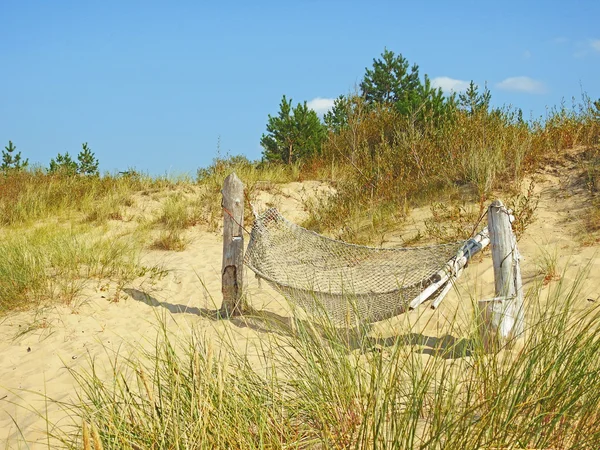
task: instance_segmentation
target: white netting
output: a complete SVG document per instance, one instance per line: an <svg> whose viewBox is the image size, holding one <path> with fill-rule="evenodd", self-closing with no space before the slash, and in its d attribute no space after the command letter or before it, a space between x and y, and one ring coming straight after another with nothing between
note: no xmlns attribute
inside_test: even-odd
<svg viewBox="0 0 600 450"><path fill-rule="evenodd" d="M354 324L357 318L362 321L373 322L398 315L406 309L408 303L434 281L437 273L447 265L465 245L465 241L433 246L385 249L354 245L324 237L288 221L274 207L256 217L244 261L247 266L281 292L290 300L298 304L310 313L326 313L333 322L344 324Z"/></svg>

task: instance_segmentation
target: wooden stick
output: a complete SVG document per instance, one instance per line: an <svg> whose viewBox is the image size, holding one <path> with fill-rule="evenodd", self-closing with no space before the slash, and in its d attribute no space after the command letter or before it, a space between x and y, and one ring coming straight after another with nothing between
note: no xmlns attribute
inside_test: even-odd
<svg viewBox="0 0 600 450"><path fill-rule="evenodd" d="M520 256L517 249L516 238L512 230L510 213L500 200L495 200L488 209L488 224L490 235L495 282L495 295L493 299L479 301L478 306L481 322L479 329L484 348L489 351L493 351L506 343L509 339L521 336L524 330L524 311L522 282L519 262Z"/></svg>
<svg viewBox="0 0 600 450"><path fill-rule="evenodd" d="M468 241L464 249L461 257L452 260L442 269L431 278L439 280L428 286L416 297L409 303L409 308L414 309L426 300L449 280L452 274L457 272L466 265L471 256L479 252L489 244L489 238L487 233L487 229L484 229L473 238Z"/></svg>
<svg viewBox="0 0 600 450"><path fill-rule="evenodd" d="M436 309L440 305L442 301L447 295L457 279L462 275L463 269L464 268L460 268L456 274L450 277L450 278L440 293L432 303L431 306L432 309Z"/></svg>
<svg viewBox="0 0 600 450"><path fill-rule="evenodd" d="M223 226L222 294L223 298L221 314L226 317L241 315L243 311L242 297L243 293L243 265L244 243L243 230L244 208L244 185L234 172L224 180L222 193L223 199L222 204L224 217Z"/></svg>

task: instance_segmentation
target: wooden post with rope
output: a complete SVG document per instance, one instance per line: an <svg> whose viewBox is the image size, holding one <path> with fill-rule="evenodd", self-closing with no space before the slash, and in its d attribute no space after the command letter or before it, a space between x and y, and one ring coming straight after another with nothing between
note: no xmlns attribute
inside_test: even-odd
<svg viewBox="0 0 600 450"><path fill-rule="evenodd" d="M478 301L478 307L481 321L479 331L485 350L492 351L500 348L512 339L522 336L524 329L524 305L521 272L519 263L520 257L517 247L516 238L511 227L512 217L510 212L500 200L495 200L488 209L488 225L492 255L495 283L495 298Z"/></svg>
<svg viewBox="0 0 600 450"><path fill-rule="evenodd" d="M231 173L224 181L222 192L223 222L223 249L222 272L222 288L223 300L220 314L226 318L243 314L243 308L244 242L243 232L244 208L244 185L235 173Z"/></svg>

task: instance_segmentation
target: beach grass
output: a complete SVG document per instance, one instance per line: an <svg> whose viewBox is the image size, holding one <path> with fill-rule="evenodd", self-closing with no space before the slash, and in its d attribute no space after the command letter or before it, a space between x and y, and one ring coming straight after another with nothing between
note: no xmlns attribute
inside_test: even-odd
<svg viewBox="0 0 600 450"><path fill-rule="evenodd" d="M74 428L64 427L57 437L70 449L85 446L83 427L96 429L103 449L176 448L393 448L402 449L599 448L600 430L597 407L600 395L595 383L600 373L598 326L600 311L596 306L576 308L582 274L571 285L558 280L542 297L542 289L532 289L526 301L528 322L526 337L516 344L487 354L477 336L475 323L451 323L451 335L443 339L428 338L412 327L400 329L395 337L376 339L364 328L341 331L325 320L281 322L269 322L269 316L258 313L247 320L263 320L264 337L240 351L230 334L225 331L219 344L196 332L183 339L174 339L163 326L155 350L139 358L115 361L115 373L121 374L108 381L98 374L92 360L87 372L73 372L80 389L81 401L68 406Z"/></svg>
<svg viewBox="0 0 600 450"><path fill-rule="evenodd" d="M141 261L141 242L133 236L115 236L105 235L102 229L98 230L85 225L70 227L53 224L39 226L25 232L21 230L8 230L3 233L0 247L0 314L16 309L38 307L52 301L70 304L75 299L84 287L94 281L107 280L121 284L151 271L151 267L144 266Z"/></svg>

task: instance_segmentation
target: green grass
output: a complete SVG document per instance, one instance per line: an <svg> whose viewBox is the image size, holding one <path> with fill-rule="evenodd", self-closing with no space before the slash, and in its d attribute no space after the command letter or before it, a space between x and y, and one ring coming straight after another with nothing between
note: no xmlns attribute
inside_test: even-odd
<svg viewBox="0 0 600 450"><path fill-rule="evenodd" d="M109 219L117 219L121 217L121 207L131 205L131 197L134 193L169 188L177 184L167 179L146 177L140 175L91 177L57 175L47 174L39 170L0 173L0 225L27 226L37 221L63 215L82 214L88 221L102 223Z"/></svg>
<svg viewBox="0 0 600 450"><path fill-rule="evenodd" d="M105 236L102 230L92 230L84 226L70 228L54 224L38 226L27 231L5 231L0 246L0 314L19 308L34 307L49 301L55 301L69 303L75 299L85 285L94 280L108 279L122 283L141 275L151 269L142 265L140 259L140 242L130 236L126 237Z"/></svg>
<svg viewBox="0 0 600 450"><path fill-rule="evenodd" d="M558 263L558 248L555 246L551 248L547 245L543 245L539 247L539 254L535 263L539 275L542 275L542 283L545 285L560 279L561 275Z"/></svg>
<svg viewBox="0 0 600 450"><path fill-rule="evenodd" d="M68 448L82 448L82 422L97 430L104 449L171 448L396 448L443 449L488 448L599 448L600 442L599 392L596 382L600 372L598 321L600 317L599 307L582 308L576 304L580 279L569 287L559 280L545 299L534 292L527 299L528 332L522 345L486 354L479 341L473 324L451 323L451 336L435 339L406 326L395 338L377 339L367 335L367 329L339 330L324 322L294 321L290 324L267 313L256 312L245 319L273 333L263 334L257 344L248 343L245 352L234 351L233 334L226 332L218 344L205 339L199 332L183 340L173 338L164 328L153 352L137 359L115 361L113 370L120 375L105 382L92 361L90 371L73 373L80 387L81 401L66 407L72 418L74 430L65 426L56 434Z"/></svg>

